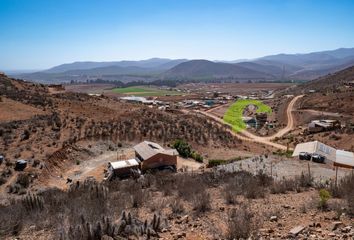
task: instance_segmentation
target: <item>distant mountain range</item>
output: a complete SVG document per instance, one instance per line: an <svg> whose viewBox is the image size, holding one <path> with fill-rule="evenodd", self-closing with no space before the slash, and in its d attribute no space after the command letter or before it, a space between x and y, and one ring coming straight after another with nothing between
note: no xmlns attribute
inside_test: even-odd
<svg viewBox="0 0 354 240"><path fill-rule="evenodd" d="M135 81L174 80L184 80L211 81L215 80L224 81L278 81L301 80L311 80L327 74L341 70L354 65L354 48L342 48L335 50L309 53L305 54L282 54L267 56L251 60L219 61L176 59L175 60L159 58L137 61L94 62L77 62L59 65L47 70L38 72L15 75L14 77L35 81L48 83L93 80L99 79L112 81L117 80L124 82Z"/></svg>

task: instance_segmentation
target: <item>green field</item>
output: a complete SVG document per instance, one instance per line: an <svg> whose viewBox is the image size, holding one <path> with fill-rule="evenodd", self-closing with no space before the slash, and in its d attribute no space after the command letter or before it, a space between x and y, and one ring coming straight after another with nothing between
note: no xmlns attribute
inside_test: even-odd
<svg viewBox="0 0 354 240"><path fill-rule="evenodd" d="M127 87L125 88L116 88L112 89L113 92L122 94L138 96L156 96L175 95L181 95L181 93L176 91L164 90L159 89L155 88L145 87Z"/></svg>
<svg viewBox="0 0 354 240"><path fill-rule="evenodd" d="M245 129L246 129L246 125L242 119L244 109L249 105L255 105L257 108L257 113L266 113L270 114L272 111L270 107L263 103L257 100L237 100L236 102L229 107L224 115L223 120L228 123L232 125L232 129L237 132L239 132Z"/></svg>

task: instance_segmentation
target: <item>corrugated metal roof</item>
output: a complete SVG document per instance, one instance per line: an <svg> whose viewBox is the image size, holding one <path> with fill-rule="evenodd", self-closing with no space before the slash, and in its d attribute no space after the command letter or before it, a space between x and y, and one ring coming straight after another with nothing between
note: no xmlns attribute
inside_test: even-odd
<svg viewBox="0 0 354 240"><path fill-rule="evenodd" d="M337 150L336 153L336 159L335 163L337 164L344 165L352 167L354 167L354 153L352 152L345 151L341 150Z"/></svg>
<svg viewBox="0 0 354 240"><path fill-rule="evenodd" d="M150 158L155 155L159 153L162 153L168 155L178 155L178 153L175 149L171 149L165 150L163 147L156 143L148 141L144 141L134 146L134 150L145 160Z"/></svg>
<svg viewBox="0 0 354 240"><path fill-rule="evenodd" d="M123 160L114 162L110 162L110 166L111 165L113 169L117 169L130 167L137 166L139 165L138 161L135 159L130 159L128 160Z"/></svg>

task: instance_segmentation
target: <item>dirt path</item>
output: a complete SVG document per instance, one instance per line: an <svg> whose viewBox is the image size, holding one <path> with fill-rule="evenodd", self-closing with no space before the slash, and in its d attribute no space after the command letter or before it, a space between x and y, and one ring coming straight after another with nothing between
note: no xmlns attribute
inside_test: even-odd
<svg viewBox="0 0 354 240"><path fill-rule="evenodd" d="M230 103L225 103L227 104L223 104L213 108L211 108L205 111L206 112L211 112L223 107L230 105Z"/></svg>
<svg viewBox="0 0 354 240"><path fill-rule="evenodd" d="M343 114L332 112L328 112L316 110L310 109L301 109L298 111L311 113L315 115L321 115L333 117L342 117L340 116L346 117L350 117L352 116L347 114Z"/></svg>
<svg viewBox="0 0 354 240"><path fill-rule="evenodd" d="M287 146L272 142L275 138L277 138L281 137L290 131L294 128L294 119L292 113L293 109L294 111L294 106L296 102L299 98L303 97L303 95L299 95L299 96L294 97L289 104L286 111L288 122L286 127L280 130L275 134L271 136L267 137L263 137L257 136L251 133L246 130L240 131L242 132L237 133L230 129L227 130L234 136L244 141L248 141L255 142L271 146L278 149L283 150L287 150ZM224 125L226 125L232 127L231 124L229 124L225 122L220 118L210 113L197 110L196 112L200 113Z"/></svg>
<svg viewBox="0 0 354 240"><path fill-rule="evenodd" d="M299 96L294 97L289 104L286 111L287 117L288 122L286 127L280 130L275 134L269 137L265 137L265 139L270 140L281 137L292 130L293 128L294 130L294 119L292 113L293 109L294 111L294 106L296 102L298 99L303 97L303 95L299 95Z"/></svg>

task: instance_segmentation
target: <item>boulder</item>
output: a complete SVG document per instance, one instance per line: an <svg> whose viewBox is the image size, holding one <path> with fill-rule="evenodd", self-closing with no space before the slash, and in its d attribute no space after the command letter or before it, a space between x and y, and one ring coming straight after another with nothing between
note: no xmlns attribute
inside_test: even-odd
<svg viewBox="0 0 354 240"><path fill-rule="evenodd" d="M289 233L290 235L295 236L296 236L304 230L305 228L306 227L300 225L298 226L297 226L291 229Z"/></svg>
<svg viewBox="0 0 354 240"><path fill-rule="evenodd" d="M338 221L334 222L332 222L332 225L331 230L334 231L340 226L343 224L342 222Z"/></svg>

